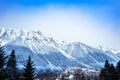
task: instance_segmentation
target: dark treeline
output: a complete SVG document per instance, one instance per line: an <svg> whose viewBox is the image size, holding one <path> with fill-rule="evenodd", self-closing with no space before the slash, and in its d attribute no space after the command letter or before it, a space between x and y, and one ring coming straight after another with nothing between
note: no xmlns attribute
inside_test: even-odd
<svg viewBox="0 0 120 80"><path fill-rule="evenodd" d="M105 64L103 68L102 68L99 76L100 78L100 80L120 80L120 61L118 62L116 68L112 63L111 65L107 59L105 62Z"/></svg>
<svg viewBox="0 0 120 80"><path fill-rule="evenodd" d="M26 59L26 63L24 68L23 71L22 71L17 68L17 64L16 59L15 52L13 49L10 55L8 56L5 55L4 49L0 44L0 80L34 80L35 78L35 67L34 69L33 63L30 56L29 56L27 61Z"/></svg>

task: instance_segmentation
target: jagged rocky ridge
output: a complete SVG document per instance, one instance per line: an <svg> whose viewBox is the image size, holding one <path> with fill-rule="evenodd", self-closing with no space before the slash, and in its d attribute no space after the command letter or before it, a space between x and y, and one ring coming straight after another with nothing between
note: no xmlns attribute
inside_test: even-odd
<svg viewBox="0 0 120 80"><path fill-rule="evenodd" d="M4 46L5 51L8 56L14 48L17 57L17 61L18 67L23 67L23 65L25 62L28 56L30 55L32 58L36 67L39 68L45 68L58 69L63 68L78 67L87 68L98 69L102 67L106 59L113 63L116 63L119 59L120 61L120 52L112 49L106 50L101 47L97 48L94 48L87 45L79 42L67 43L65 41L61 41L61 42L49 37L45 37L40 31L31 31L21 30L9 29L1 28L0 31L0 40L1 42Z"/></svg>

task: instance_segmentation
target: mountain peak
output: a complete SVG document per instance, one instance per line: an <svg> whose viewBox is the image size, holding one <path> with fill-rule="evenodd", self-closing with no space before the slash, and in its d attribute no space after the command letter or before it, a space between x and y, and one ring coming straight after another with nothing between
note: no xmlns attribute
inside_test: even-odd
<svg viewBox="0 0 120 80"><path fill-rule="evenodd" d="M98 48L94 48L83 43L79 42L68 43L64 41L60 41L56 40L55 39L50 37L46 37L39 31L29 31L22 29L9 29L1 28L0 31L0 40L1 40L3 45L5 46L5 50L8 55L13 48L15 50L17 54L16 54L18 58L18 62L21 64L25 60L28 55L31 55L34 60L36 65L39 66L46 66L53 65L56 67L64 67L62 66L71 67L81 67L94 68L98 68L102 66L103 66L104 62L106 59L110 61L111 62L115 62L119 60L120 58L115 54L120 54L119 51L117 53L115 50L111 49L104 49L103 47L99 46ZM24 59L21 59L22 58Z"/></svg>

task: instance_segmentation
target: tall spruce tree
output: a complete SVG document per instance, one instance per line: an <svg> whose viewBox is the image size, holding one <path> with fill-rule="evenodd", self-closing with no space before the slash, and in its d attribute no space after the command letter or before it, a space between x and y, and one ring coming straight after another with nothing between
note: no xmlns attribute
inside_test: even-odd
<svg viewBox="0 0 120 80"><path fill-rule="evenodd" d="M112 65L114 64L110 64L107 59L105 62L105 64L103 68L102 68L99 76L100 78L100 80L119 80L117 76L117 74L114 66Z"/></svg>
<svg viewBox="0 0 120 80"><path fill-rule="evenodd" d="M9 57L6 68L7 80L17 80L17 66L16 68L17 64L16 66L16 59L15 52L16 51L12 50L11 55Z"/></svg>
<svg viewBox="0 0 120 80"><path fill-rule="evenodd" d="M33 63L30 56L29 55L26 65L25 63L24 75L23 73L24 79L25 80L34 80L35 78L35 68L33 67Z"/></svg>
<svg viewBox="0 0 120 80"><path fill-rule="evenodd" d="M4 53L3 46L0 45L0 80L4 80L5 76L5 72L4 74L5 70L4 67L6 58Z"/></svg>
<svg viewBox="0 0 120 80"><path fill-rule="evenodd" d="M108 74L109 80L120 80L117 78L117 74L115 68L113 64L111 64L108 71L109 75Z"/></svg>
<svg viewBox="0 0 120 80"><path fill-rule="evenodd" d="M0 68L1 70L4 66L6 57L5 59L5 56L4 51L2 46L0 44Z"/></svg>
<svg viewBox="0 0 120 80"><path fill-rule="evenodd" d="M105 63L104 68L106 72L108 72L110 65L110 64L108 60L106 60Z"/></svg>
<svg viewBox="0 0 120 80"><path fill-rule="evenodd" d="M105 73L105 80L109 80L109 75L110 77L109 72L110 64L108 60L106 60L105 63L104 67Z"/></svg>
<svg viewBox="0 0 120 80"><path fill-rule="evenodd" d="M120 60L117 64L116 68L117 78L120 80Z"/></svg>
<svg viewBox="0 0 120 80"><path fill-rule="evenodd" d="M105 63L104 68L102 68L100 74L99 73L100 79L101 80L109 80L109 72L110 64L108 60L106 60Z"/></svg>
<svg viewBox="0 0 120 80"><path fill-rule="evenodd" d="M105 70L106 69L102 68L99 75L100 79L101 80L107 80L106 77L107 79Z"/></svg>

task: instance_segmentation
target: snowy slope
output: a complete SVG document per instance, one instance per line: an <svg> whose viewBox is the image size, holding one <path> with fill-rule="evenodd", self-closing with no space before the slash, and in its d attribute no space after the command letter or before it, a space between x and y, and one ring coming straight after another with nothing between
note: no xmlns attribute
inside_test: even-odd
<svg viewBox="0 0 120 80"><path fill-rule="evenodd" d="M54 40L55 39L49 37L45 37L40 31L31 31L21 30L9 29L1 28L0 31L0 40L1 42L4 46L5 52L9 55L12 49L14 49L16 53L17 59L17 61L19 65L23 65L26 59L29 55L31 56L36 66L36 67L45 68L57 68L74 67L81 67L92 68L96 69L101 67L102 66L103 66L105 60L107 59L111 62L116 63L120 58L120 52L111 49L107 50L103 50L101 47L97 48L93 48L85 44L79 42L75 42L68 44L68 43L64 41L60 41Z"/></svg>

